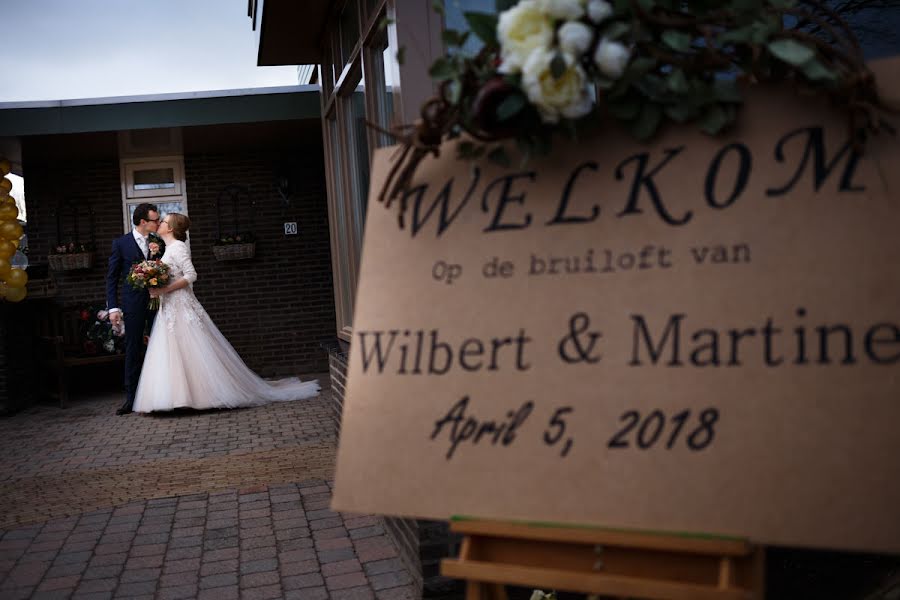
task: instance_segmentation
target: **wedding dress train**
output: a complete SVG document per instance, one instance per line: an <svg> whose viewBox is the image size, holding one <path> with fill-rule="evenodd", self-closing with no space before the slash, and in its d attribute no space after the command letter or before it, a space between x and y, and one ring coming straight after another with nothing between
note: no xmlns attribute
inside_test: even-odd
<svg viewBox="0 0 900 600"><path fill-rule="evenodd" d="M295 378L268 382L248 368L202 307L190 285L163 295L148 346L133 408L135 412L170 411L177 408L211 409L257 406L273 402L295 400L317 396L320 388L316 381L303 382ZM192 284L197 278L186 243L175 241L167 245L162 261L170 267L171 280L186 279Z"/></svg>

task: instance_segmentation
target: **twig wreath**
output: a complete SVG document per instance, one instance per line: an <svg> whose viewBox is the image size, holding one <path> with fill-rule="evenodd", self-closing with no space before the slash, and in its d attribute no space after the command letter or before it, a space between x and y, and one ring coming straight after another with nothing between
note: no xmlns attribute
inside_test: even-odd
<svg viewBox="0 0 900 600"><path fill-rule="evenodd" d="M399 225L403 229L408 193L417 167L427 155L437 156L442 141L459 138L456 149L459 159L486 158L504 166L512 164L504 143L514 139L523 160L548 154L554 133L572 137L595 128L606 114L621 122L640 140L650 139L665 121L697 124L706 134L715 135L734 123L742 102L741 85L778 81L828 96L847 115L850 137L859 150L868 134L892 127L881 117L888 108L879 96L874 75L865 65L861 47L845 19L819 0L497 0L497 14L464 13L470 31L444 30L443 38L449 52L431 65L430 76L439 83L437 95L423 104L419 121L390 133L400 140L400 157L394 163L378 199L388 207L399 198ZM467 54L463 49L472 33L483 43L476 55Z"/></svg>

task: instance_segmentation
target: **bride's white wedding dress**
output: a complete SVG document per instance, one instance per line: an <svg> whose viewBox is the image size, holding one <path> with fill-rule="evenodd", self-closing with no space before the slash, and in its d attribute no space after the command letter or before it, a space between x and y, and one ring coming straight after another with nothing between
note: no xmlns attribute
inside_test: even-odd
<svg viewBox="0 0 900 600"><path fill-rule="evenodd" d="M161 304L151 334L133 408L135 412L169 411L184 407L198 409L229 408L256 406L278 401L296 400L316 396L320 388L316 381L301 382L295 378L271 382L262 379L246 366L238 354L214 324L193 293L189 285L161 296ZM166 246L162 261L169 266L172 282L182 278L193 284L197 277L186 243L176 240Z"/></svg>

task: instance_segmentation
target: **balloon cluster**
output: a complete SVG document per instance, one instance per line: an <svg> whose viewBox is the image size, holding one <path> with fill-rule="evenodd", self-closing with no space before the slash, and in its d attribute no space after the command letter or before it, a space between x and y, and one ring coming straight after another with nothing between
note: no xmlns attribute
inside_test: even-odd
<svg viewBox="0 0 900 600"><path fill-rule="evenodd" d="M18 220L19 212L14 198L9 195L12 188L12 182L5 176L10 173L11 167L10 161L4 157L0 157L0 173L3 177L0 181L0 298L10 302L20 302L27 296L26 286L28 279L26 271L28 264L27 256L19 248L24 232L22 227Z"/></svg>

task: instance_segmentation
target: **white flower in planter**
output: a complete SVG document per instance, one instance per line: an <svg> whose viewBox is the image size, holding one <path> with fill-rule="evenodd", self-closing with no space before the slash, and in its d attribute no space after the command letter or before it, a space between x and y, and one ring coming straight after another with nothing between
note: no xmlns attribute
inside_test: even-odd
<svg viewBox="0 0 900 600"><path fill-rule="evenodd" d="M589 48L593 39L593 29L583 23L576 21L569 21L562 25L558 31L558 39L560 48L564 51L578 57L584 54Z"/></svg>
<svg viewBox="0 0 900 600"><path fill-rule="evenodd" d="M580 18L584 15L585 9L585 0L539 0L541 9L547 14L556 19L569 20L575 20Z"/></svg>
<svg viewBox="0 0 900 600"><path fill-rule="evenodd" d="M628 63L630 56L630 52L624 44L603 38L598 45L594 55L594 60L602 72L607 76L614 79L621 77Z"/></svg>
<svg viewBox="0 0 900 600"><path fill-rule="evenodd" d="M539 6L537 0L523 0L516 5L500 14L498 22L497 33L501 48L502 63L498 70L502 73L515 73L521 70L531 53L538 48L547 48L552 42L554 31L552 22Z"/></svg>
<svg viewBox="0 0 900 600"><path fill-rule="evenodd" d="M552 72L551 64L558 53L552 50L540 48L533 51L523 69L523 87L529 99L538 109L544 122L557 123L561 117L576 119L589 113L593 107L593 101L584 71L571 54L563 53L562 56L565 63L565 70L560 77L555 77Z"/></svg>
<svg viewBox="0 0 900 600"><path fill-rule="evenodd" d="M590 20L596 24L598 24L610 17L614 11L610 3L605 0L589 0L587 7L587 12Z"/></svg>

